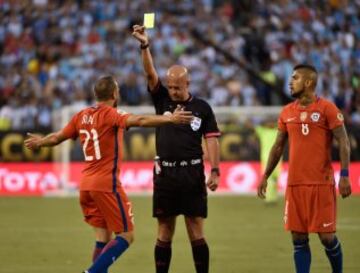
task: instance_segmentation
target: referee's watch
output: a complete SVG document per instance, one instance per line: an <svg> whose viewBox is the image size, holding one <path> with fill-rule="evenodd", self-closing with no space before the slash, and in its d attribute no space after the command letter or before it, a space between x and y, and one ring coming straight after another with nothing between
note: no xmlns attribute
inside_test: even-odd
<svg viewBox="0 0 360 273"><path fill-rule="evenodd" d="M220 171L218 167L215 167L211 169L211 174L215 173L217 176L220 176Z"/></svg>

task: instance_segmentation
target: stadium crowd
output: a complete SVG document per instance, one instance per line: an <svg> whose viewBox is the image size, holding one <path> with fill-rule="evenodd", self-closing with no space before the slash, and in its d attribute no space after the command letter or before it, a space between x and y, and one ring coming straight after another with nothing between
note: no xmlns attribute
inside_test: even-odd
<svg viewBox="0 0 360 273"><path fill-rule="evenodd" d="M149 31L151 36L151 50L155 56L157 69L162 78L170 64L179 63L189 67L191 75L191 92L207 100L212 106L271 105L283 104L279 95L288 96L288 80L296 63L310 63L315 65L319 72L318 94L335 102L344 112L348 123L360 125L360 1L321 0L297 1L284 0L270 1L261 0L229 1L210 0L182 1L169 1L163 0L151 1L139 0L107 1L93 0L64 1L56 0L26 0L22 1L0 1L0 130L5 131L13 129L51 128L51 112L69 104L83 106L92 102L92 85L99 76L109 73L116 75L121 85L122 103L128 105L142 105L150 104L139 56L139 46L131 35L131 25L141 23L144 12L155 11L156 15L155 29ZM230 61L208 44L201 42L192 31L195 27L201 37L211 41L254 69L262 79L277 87L271 88L248 74L245 69Z"/></svg>

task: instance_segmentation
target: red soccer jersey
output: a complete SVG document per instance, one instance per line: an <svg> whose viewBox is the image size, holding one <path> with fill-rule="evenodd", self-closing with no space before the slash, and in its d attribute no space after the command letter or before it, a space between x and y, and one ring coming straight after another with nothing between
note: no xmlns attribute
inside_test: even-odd
<svg viewBox="0 0 360 273"><path fill-rule="evenodd" d="M95 191L112 192L117 191L120 186L119 175L120 167L120 163L122 156L122 145L123 131L126 127L126 119L130 114L118 112L115 108L102 104L93 107L89 107L76 114L62 131L66 137L75 139L79 137L83 149L85 161L85 166L82 172L82 178L80 184L80 190L85 191Z"/></svg>
<svg viewBox="0 0 360 273"><path fill-rule="evenodd" d="M309 184L325 184L334 183L334 178L333 169L331 165L331 156L332 134L331 130L343 124L343 116L337 107L329 101L322 98L317 98L315 102L305 107L301 106L298 101L289 104L283 108L278 121L278 126L279 130L287 132L289 141L289 164L288 185Z"/></svg>

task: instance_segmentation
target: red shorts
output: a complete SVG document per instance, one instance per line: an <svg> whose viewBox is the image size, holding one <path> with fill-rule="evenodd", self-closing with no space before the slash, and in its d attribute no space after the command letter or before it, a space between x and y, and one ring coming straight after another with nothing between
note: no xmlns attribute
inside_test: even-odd
<svg viewBox="0 0 360 273"><path fill-rule="evenodd" d="M131 204L122 188L119 192L114 193L110 192L88 191L80 191L80 203L83 213L85 222L92 226L107 229L116 233L128 232L133 230L133 215L131 209Z"/></svg>
<svg viewBox="0 0 360 273"><path fill-rule="evenodd" d="M286 230L304 233L319 233L336 232L336 190L334 185L295 185L293 186L288 186L286 190L285 201L286 199L284 216L285 228Z"/></svg>

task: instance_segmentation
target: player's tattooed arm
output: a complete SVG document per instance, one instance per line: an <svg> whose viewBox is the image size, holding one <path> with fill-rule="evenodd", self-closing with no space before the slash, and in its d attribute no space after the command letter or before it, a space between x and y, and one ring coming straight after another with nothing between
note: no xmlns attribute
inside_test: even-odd
<svg viewBox="0 0 360 273"><path fill-rule="evenodd" d="M339 150L341 166L341 169L348 169L350 160L350 144L346 131L344 124L332 130L332 132L339 145Z"/></svg>
<svg viewBox="0 0 360 273"><path fill-rule="evenodd" d="M28 137L24 142L25 146L29 149L35 150L40 148L43 147L50 147L55 146L67 139L62 132L63 131L59 131L47 135L43 137L39 135L28 133Z"/></svg>
<svg viewBox="0 0 360 273"><path fill-rule="evenodd" d="M158 83L158 76L157 72L153 63L153 59L149 48L149 39L144 26L136 25L133 26L133 31L132 35L140 42L141 53L144 71L145 72L148 83L149 88L150 90L154 90Z"/></svg>
<svg viewBox="0 0 360 273"><path fill-rule="evenodd" d="M288 133L283 131L279 130L278 131L277 137L274 144L275 145L273 145L269 155L267 163L265 172L261 181L258 187L258 196L261 198L265 198L266 189L267 185L267 180L277 165L283 153L288 137Z"/></svg>
<svg viewBox="0 0 360 273"><path fill-rule="evenodd" d="M273 145L268 158L266 169L264 175L267 179L269 177L277 165L283 153L287 140L288 136L287 132L282 131L278 129L277 137L275 141L274 145Z"/></svg>
<svg viewBox="0 0 360 273"><path fill-rule="evenodd" d="M332 130L332 132L339 145L339 153L341 168L343 170L348 170L349 166L350 158L350 145L344 124ZM348 175L345 174L340 176L339 187L339 191L343 198L348 197L351 193L351 184Z"/></svg>

